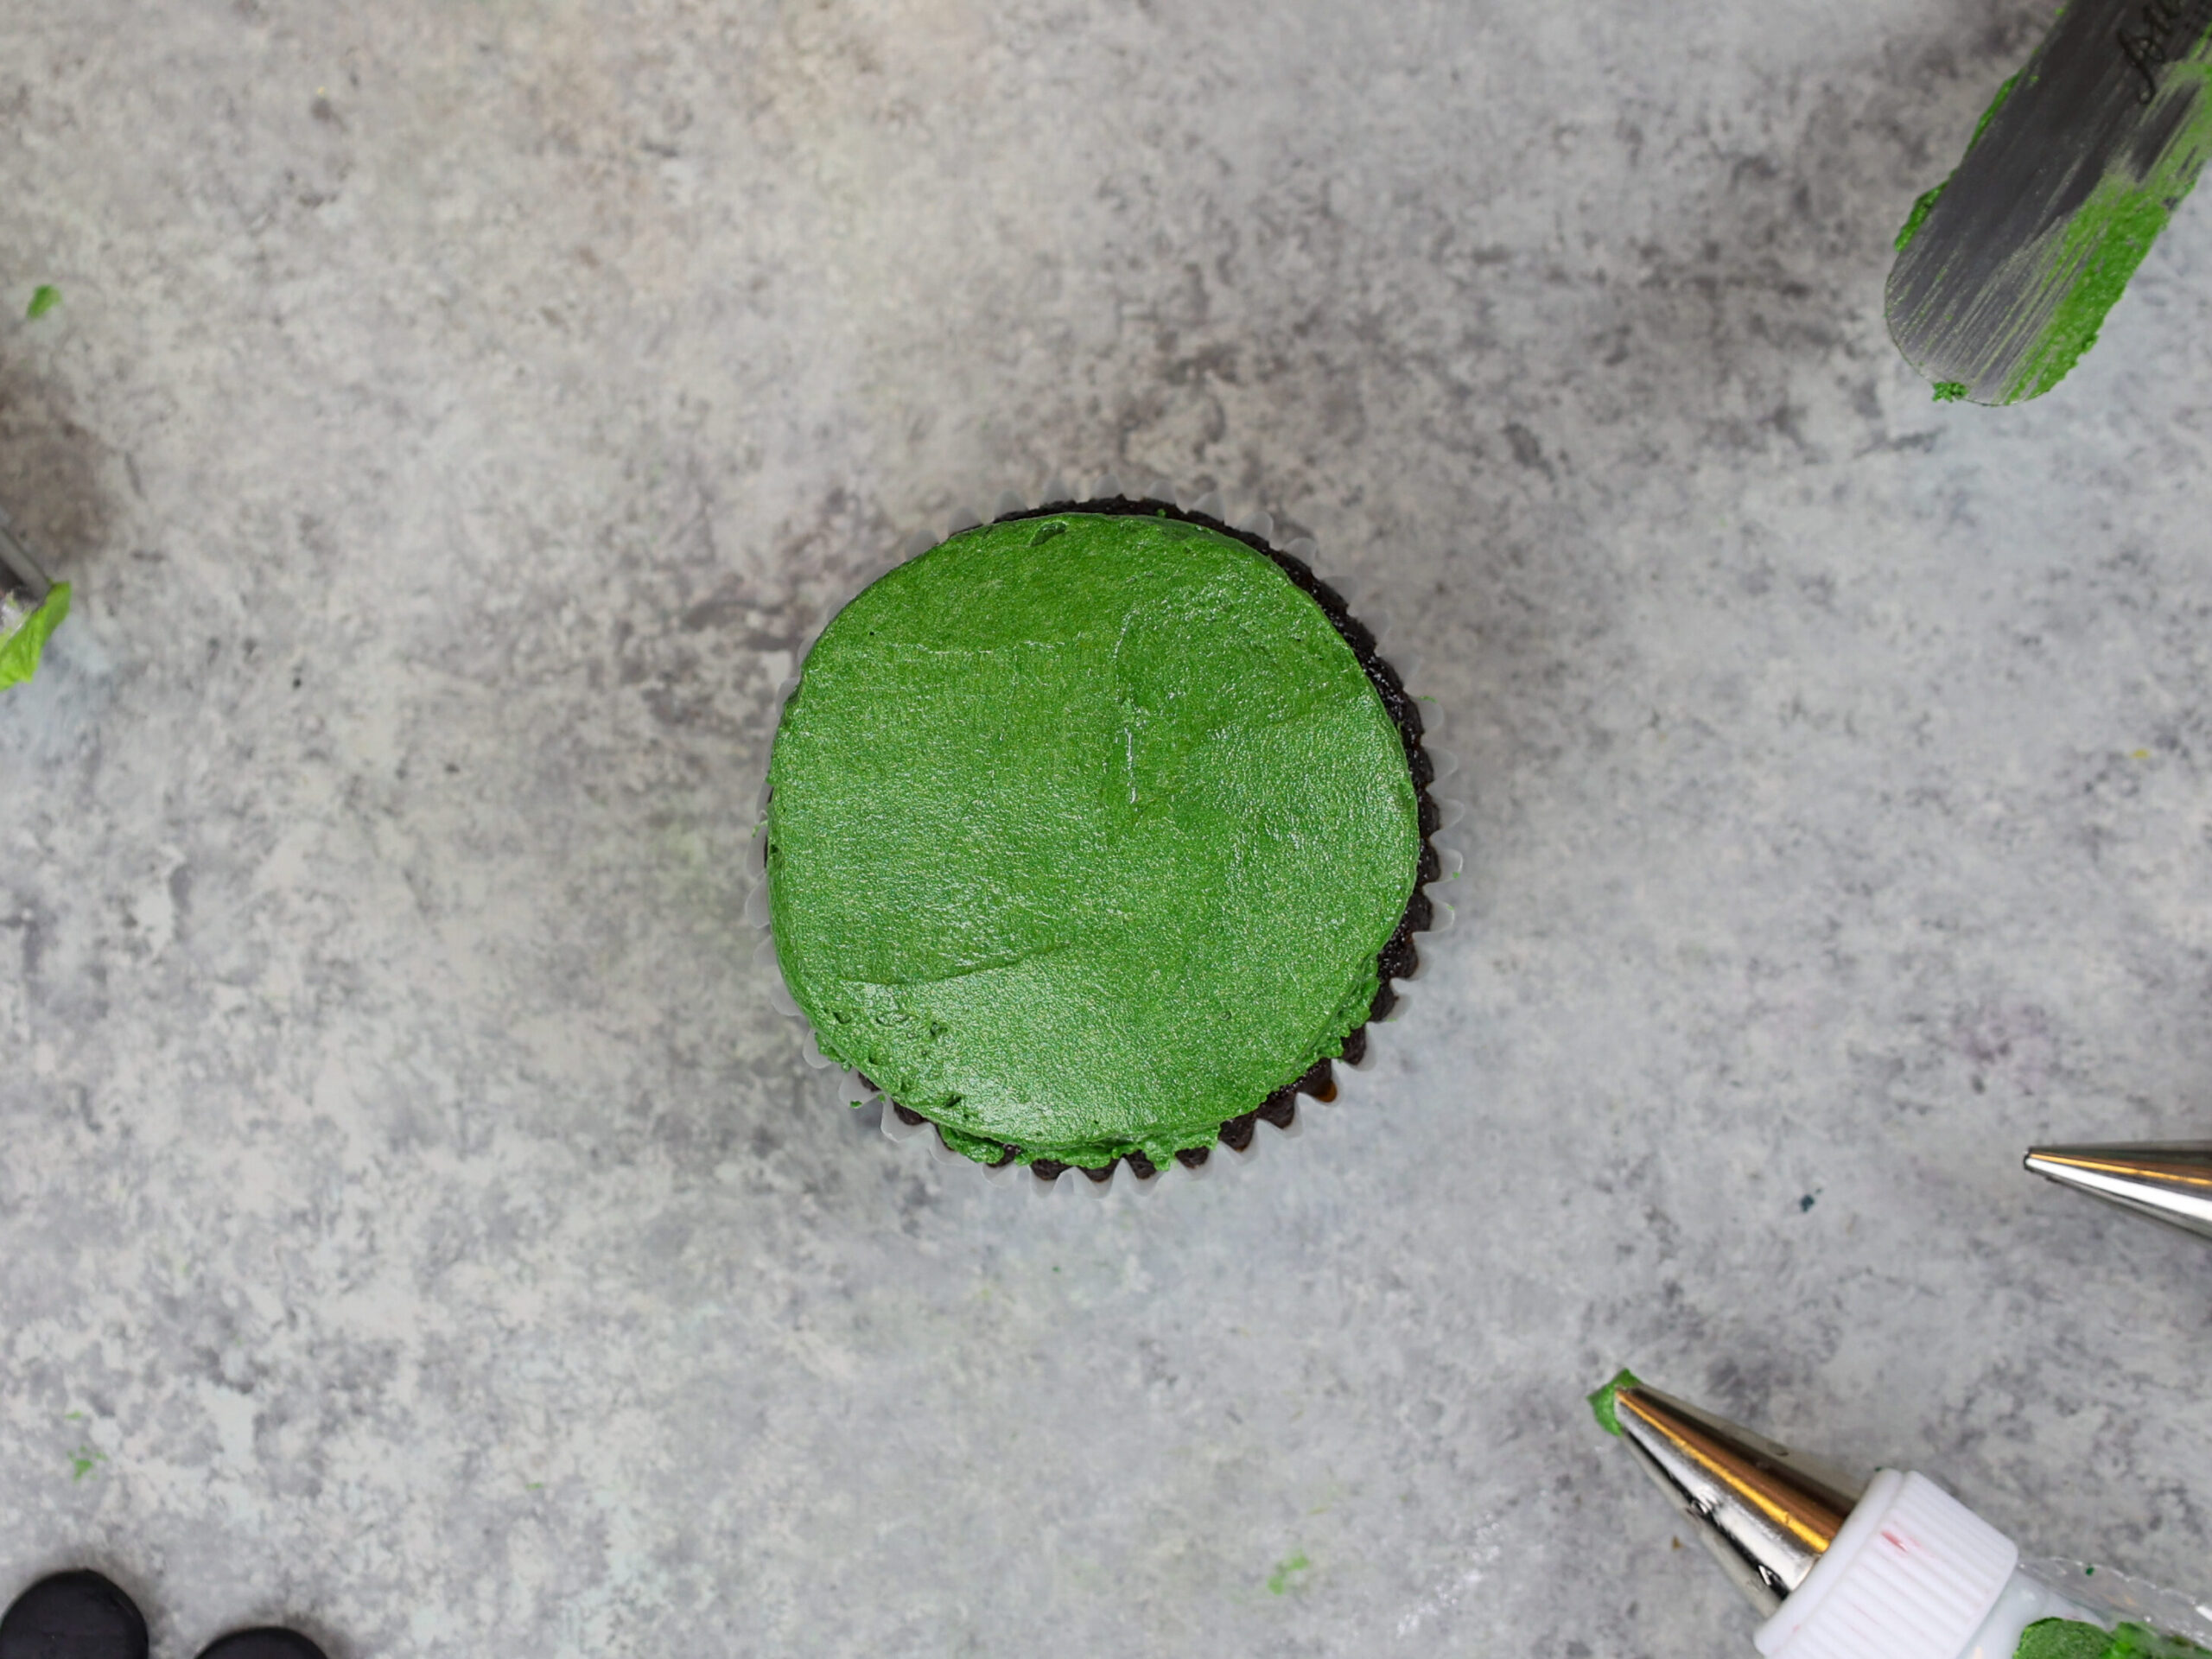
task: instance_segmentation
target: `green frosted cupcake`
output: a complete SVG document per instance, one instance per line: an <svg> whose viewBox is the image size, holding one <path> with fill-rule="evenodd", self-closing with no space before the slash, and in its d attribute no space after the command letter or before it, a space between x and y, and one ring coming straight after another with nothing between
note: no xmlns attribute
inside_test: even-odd
<svg viewBox="0 0 2212 1659"><path fill-rule="evenodd" d="M903 1122L934 1122L946 1146L984 1165L1024 1164L1048 1179L1073 1166L1104 1180L1120 1160L1145 1178L1175 1159L1195 1167L1217 1141L1242 1149L1261 1116L1287 1128L1298 1091L1332 1096L1332 1060L1363 1052L1366 1023L1387 1012L1433 911L1421 887L1438 874L1419 713L1367 632L1302 563L1205 514L1118 497L1022 512L955 535L865 588L824 629L784 711L771 764L766 856L775 956L824 1053L883 1092Z"/></svg>

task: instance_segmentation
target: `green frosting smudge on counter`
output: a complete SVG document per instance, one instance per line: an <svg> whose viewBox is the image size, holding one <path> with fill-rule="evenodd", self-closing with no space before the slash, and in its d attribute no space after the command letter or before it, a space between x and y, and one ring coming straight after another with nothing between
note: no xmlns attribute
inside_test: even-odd
<svg viewBox="0 0 2212 1659"><path fill-rule="evenodd" d="M1600 1427L1616 1437L1623 1435L1616 1409L1618 1394L1620 1389L1641 1386L1641 1381L1630 1370L1624 1368L1599 1389L1586 1397Z"/></svg>
<svg viewBox="0 0 2212 1659"><path fill-rule="evenodd" d="M990 1163L1010 1144L1018 1156L1096 1168L1133 1151L1161 1166L1340 1050L1377 991L1376 961L1411 898L1421 846L1418 805L1402 738L1356 656L1319 607L1268 558L1233 538L1179 520L1069 512L982 527L955 537L869 586L835 618L807 658L775 741L768 821L771 913L779 963L825 1052L939 1125L954 1150Z"/></svg>
<svg viewBox="0 0 2212 1659"><path fill-rule="evenodd" d="M1311 1568L1311 1561L1300 1550L1280 1563L1266 1580L1266 1586L1271 1593L1281 1596L1292 1586L1294 1575Z"/></svg>
<svg viewBox="0 0 2212 1659"><path fill-rule="evenodd" d="M2014 1659L2202 1659L2209 1650L2195 1643L2169 1637L2139 1624L2124 1623L2110 1632L2087 1622L2050 1618L2027 1625L2016 1648Z"/></svg>
<svg viewBox="0 0 2212 1659"><path fill-rule="evenodd" d="M41 284L35 288L27 308L26 315L29 320L36 320L44 316L60 304L61 297L59 289L50 284Z"/></svg>
<svg viewBox="0 0 2212 1659"><path fill-rule="evenodd" d="M68 583L58 583L52 588L44 601L27 612L18 611L5 597L0 597L0 690L29 680L39 667L47 641L69 612L71 592Z"/></svg>

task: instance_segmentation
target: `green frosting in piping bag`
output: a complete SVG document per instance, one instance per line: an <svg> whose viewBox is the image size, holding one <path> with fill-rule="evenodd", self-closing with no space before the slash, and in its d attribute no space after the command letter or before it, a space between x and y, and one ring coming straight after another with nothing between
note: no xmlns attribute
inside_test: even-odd
<svg viewBox="0 0 2212 1659"><path fill-rule="evenodd" d="M2014 1659L2202 1659L2208 1650L2194 1643L2164 1635L2137 1623L2122 1623L2110 1632L2087 1622L2049 1618L2027 1625L2015 1649Z"/></svg>
<svg viewBox="0 0 2212 1659"><path fill-rule="evenodd" d="M780 967L825 1052L943 1128L949 1145L987 1163L1012 1144L1019 1156L1096 1167L1136 1150L1160 1166L1335 1053L1376 993L1376 961L1412 896L1422 836L1403 742L1358 660L1319 607L1262 553L1204 527L1162 518L1063 513L963 532L867 588L832 621L807 658L774 745L767 832L772 919Z"/></svg>
<svg viewBox="0 0 2212 1659"><path fill-rule="evenodd" d="M2102 1659L2107 1644L2113 1639L2112 1634L2101 1627L2084 1622L2055 1618L2039 1620L2026 1626L2015 1649L2014 1659Z"/></svg>

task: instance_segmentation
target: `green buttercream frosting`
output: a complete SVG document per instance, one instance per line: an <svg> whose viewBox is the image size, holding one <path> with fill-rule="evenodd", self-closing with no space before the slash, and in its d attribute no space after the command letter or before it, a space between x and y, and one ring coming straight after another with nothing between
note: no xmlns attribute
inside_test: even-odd
<svg viewBox="0 0 2212 1659"><path fill-rule="evenodd" d="M2025 1628L2015 1649L2014 1659L2102 1659L2113 1634L2100 1627L2085 1622L2053 1618L2033 1622Z"/></svg>
<svg viewBox="0 0 2212 1659"><path fill-rule="evenodd" d="M1914 240L1949 181L1948 178L1917 198L1905 222L1894 239L1894 249L1902 253ZM2018 73L2005 81L1980 117L1967 145L1968 152L1980 143L1986 130L2012 93L2019 77Z"/></svg>
<svg viewBox="0 0 2212 1659"><path fill-rule="evenodd" d="M774 744L767 834L773 934L782 973L827 1053L940 1126L949 1146L988 1163L1002 1153L1096 1168L1134 1151L1162 1166L1339 1050L1377 992L1376 962L1413 894L1422 840L1403 741L1356 656L1317 604L1265 556L1227 536L1177 520L1071 512L982 527L957 536L867 588L831 622L808 657Z"/></svg>
<svg viewBox="0 0 2212 1659"><path fill-rule="evenodd" d="M2174 206L2193 181L2195 163L2212 144L2212 67L2189 66L2207 86L2197 100L2190 124L2198 142L2183 157L2166 159L2144 181L2125 176L2101 180L2068 224L2055 266L2067 273L2066 287L2013 382L2006 389L2007 402L2039 396L2058 383L2097 340L2103 321L2168 221Z"/></svg>
<svg viewBox="0 0 2212 1659"><path fill-rule="evenodd" d="M2205 1659L2208 1649L2195 1643L2171 1637L2137 1623L2123 1622L2113 1630L2105 1659Z"/></svg>
<svg viewBox="0 0 2212 1659"><path fill-rule="evenodd" d="M2086 1622L2050 1618L2027 1625L2015 1649L2014 1659L2202 1659L2208 1650L2194 1643L2167 1636L2137 1623L2122 1623L2111 1631Z"/></svg>
<svg viewBox="0 0 2212 1659"><path fill-rule="evenodd" d="M39 667L47 642L70 610L71 591L68 583L57 583L35 607L19 610L11 598L0 594L0 690L30 680Z"/></svg>
<svg viewBox="0 0 2212 1659"><path fill-rule="evenodd" d="M1617 1414L1617 1395L1621 1389L1641 1386L1640 1380L1630 1370L1624 1368L1599 1389L1586 1397L1599 1426L1610 1433L1618 1437L1623 1433Z"/></svg>

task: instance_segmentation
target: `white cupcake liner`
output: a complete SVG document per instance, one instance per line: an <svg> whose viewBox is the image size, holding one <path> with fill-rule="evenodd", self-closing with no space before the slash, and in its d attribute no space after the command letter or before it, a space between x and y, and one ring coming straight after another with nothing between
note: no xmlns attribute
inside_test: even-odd
<svg viewBox="0 0 2212 1659"><path fill-rule="evenodd" d="M768 785L765 775L754 796L755 819L746 868L753 882L743 908L746 920L763 933L754 959L768 970L772 1006L805 1027L802 1057L809 1069L830 1080L840 1101L882 1100L881 1128L885 1137L938 1165L965 1165L991 1186L1046 1199L1058 1194L1103 1202L1118 1190L1147 1197L1160 1190L1237 1177L1262 1159L1263 1145L1300 1138L1306 1112L1382 1098L1372 1033L1359 1064L1332 1060L1336 1094L1329 1102L1300 1093L1287 1128L1260 1118L1244 1150L1214 1141L1205 1161L1194 1167L1174 1159L1142 1179L1118 1159L1103 1181L1073 1166L1047 1181L1017 1162L986 1166L947 1146L931 1122L904 1123L888 1099L823 1052L810 1022L788 989L775 954L765 864ZM1165 480L1129 490L1110 472L1087 493L1072 492L1054 477L1033 501L1011 491L1000 493L988 517L971 511L954 512L942 536L919 531L905 540L896 557L864 575L852 592L855 595L883 574L966 529L1045 506L1118 499L1164 501L1255 537L1302 563L1343 600L1348 613L1373 633L1375 654L1395 671L1423 721L1421 743L1434 770L1427 791L1439 810L1439 826L1427 839L1438 853L1439 875L1425 886L1433 911L1431 925L1414 932L1416 966L1411 973L1389 981L1395 998L1389 1012L1367 1027L1395 1025L1411 1011L1433 956L1424 944L1455 925L1456 908L1442 893L1465 868L1465 852L1452 830L1466 817L1467 804L1441 791L1461 767L1458 757L1438 744L1445 726L1440 704L1416 689L1419 660L1392 653L1384 584L1338 579L1317 563L1318 544L1309 537L1276 543L1272 515L1260 510L1232 521L1220 491L1179 491ZM797 674L779 684L774 700L774 726L799 681Z"/></svg>

